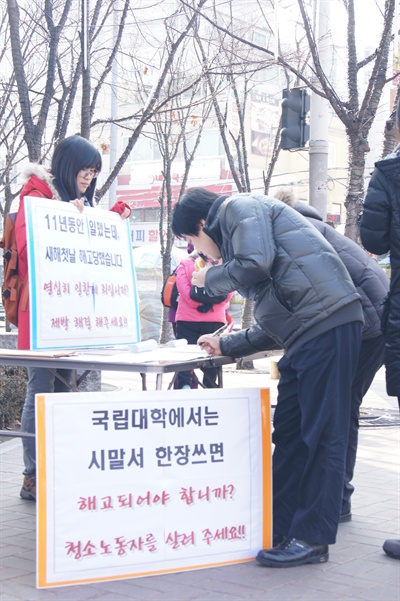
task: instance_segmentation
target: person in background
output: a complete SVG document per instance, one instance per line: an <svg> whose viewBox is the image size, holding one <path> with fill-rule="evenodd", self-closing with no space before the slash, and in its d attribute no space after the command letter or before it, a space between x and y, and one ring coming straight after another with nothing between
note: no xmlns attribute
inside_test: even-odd
<svg viewBox="0 0 400 601"><path fill-rule="evenodd" d="M84 206L92 206L97 177L102 167L101 155L94 145L81 136L75 135L66 138L57 145L54 151L50 172L39 164L29 164L22 174L24 183L21 193L15 228L18 257L18 276L25 282L18 309L18 349L30 349L30 323L27 245L24 200L26 196L52 199L73 204L82 213ZM21 418L21 431L35 433L35 394L41 393L66 392L70 390L72 370L64 369L57 370L56 373L45 368L28 368L28 376L27 391ZM34 438L23 438L24 478L20 494L22 499L36 501L36 459ZM128 204L118 201L110 210L119 213L123 219L129 217L131 210Z"/></svg>
<svg viewBox="0 0 400 601"><path fill-rule="evenodd" d="M336 231L332 226L323 222L322 218L316 209L304 202L295 199L291 189L283 188L277 191L276 198L295 209L307 218L329 242L338 254L345 266L361 298L364 316L364 326L362 336L362 340L356 373L352 385L351 416L349 438L347 448L340 522L345 522L351 520L351 496L355 490L351 482L353 478L357 452L360 408L363 398L369 389L378 370L382 367L384 359L384 338L381 328L381 322L383 307L383 300L389 289L389 279L376 261L362 248L352 240Z"/></svg>
<svg viewBox="0 0 400 601"><path fill-rule="evenodd" d="M292 208L273 198L251 193L237 194L231 197L220 196L204 188L193 188L181 197L174 209L172 228L175 235L193 243L197 250L216 260L222 259L222 264L193 274L193 285L204 286L207 294L220 295L236 290L246 298L254 299L254 316L256 323L247 329L220 337L202 335L197 342L211 354L242 357L258 351L278 347L285 351L278 365L280 377L273 435L273 547L258 552L257 561L267 567L289 567L326 562L329 557L329 544L335 544L341 508L344 469L349 429L352 383L358 359L363 321L361 300L345 267L332 247L309 221Z"/></svg>
<svg viewBox="0 0 400 601"><path fill-rule="evenodd" d="M177 286L179 294L178 308L176 314L176 339L186 339L189 344L196 344L199 337L203 334L212 333L226 324L226 307L232 293L215 297L206 294L204 288L197 287L192 285L192 277L194 272L203 269L212 264L204 255L192 252L191 256L180 263L177 270ZM218 368L202 368L203 374L203 387L208 388L217 387ZM179 389L193 387L191 372L181 372L177 373L176 384Z"/></svg>
<svg viewBox="0 0 400 601"><path fill-rule="evenodd" d="M171 323L171 324L175 338L176 338L176 309L172 308L169 308L168 313L168 322ZM193 245L188 243L187 247L187 251L188 255L192 255L190 254L193 253L194 249Z"/></svg>
<svg viewBox="0 0 400 601"><path fill-rule="evenodd" d="M168 320L171 324L175 338L177 338L176 329L176 309L170 308L168 312ZM191 369L190 376L190 389L198 389L198 380L195 371ZM174 379L173 388L178 389L180 388L177 374ZM194 250L193 244L187 244L187 253L190 255ZM178 301L179 303L179 296Z"/></svg>
<svg viewBox="0 0 400 601"><path fill-rule="evenodd" d="M400 145L398 145L392 154L377 162L369 183L364 203L364 209L361 217L360 228L361 242L368 251L377 255L390 254L391 276L389 293L386 297L382 325L385 338L385 362L387 395L396 397L400 408ZM400 560L400 539L387 539L383 545L383 549L388 556ZM396 123L398 132L400 132L400 100L396 109Z"/></svg>

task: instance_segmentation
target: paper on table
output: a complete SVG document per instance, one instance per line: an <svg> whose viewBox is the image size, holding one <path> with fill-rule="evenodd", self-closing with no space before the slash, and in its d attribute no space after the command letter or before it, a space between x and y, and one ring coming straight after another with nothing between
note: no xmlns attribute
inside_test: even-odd
<svg viewBox="0 0 400 601"><path fill-rule="evenodd" d="M92 354L87 353L74 355L73 359L77 361L99 363L107 362L108 363L129 363L127 364L167 362L169 363L189 361L198 358L208 358L209 356L207 352L203 350L197 345L185 345L185 346L174 348L164 348L153 351L137 352L129 352L108 354L106 358L103 354L96 354L94 350Z"/></svg>
<svg viewBox="0 0 400 601"><path fill-rule="evenodd" d="M190 361L196 358L208 358L209 356L207 352L202 349L197 345L185 345L185 346L174 348L165 348L152 352L148 352L136 353L130 357L126 355L119 355L119 357L122 361L126 361L135 363L162 362L166 361L171 363L176 362Z"/></svg>
<svg viewBox="0 0 400 601"><path fill-rule="evenodd" d="M188 345L188 341L185 339L174 339L170 341L169 340L168 345L170 347L174 347L172 348L186 346Z"/></svg>
<svg viewBox="0 0 400 601"><path fill-rule="evenodd" d="M158 348L158 344L156 340L152 339L141 342L133 344L129 346L129 351L135 353L141 353L151 351L156 351Z"/></svg>
<svg viewBox="0 0 400 601"><path fill-rule="evenodd" d="M18 350L14 349L0 349L0 355L3 356L28 357L35 358L57 358L75 356L76 351L60 350L50 351L52 350L44 351Z"/></svg>

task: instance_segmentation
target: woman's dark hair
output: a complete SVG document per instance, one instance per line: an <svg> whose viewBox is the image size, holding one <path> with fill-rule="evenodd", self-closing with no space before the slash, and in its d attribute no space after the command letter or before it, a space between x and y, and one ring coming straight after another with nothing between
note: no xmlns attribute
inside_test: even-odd
<svg viewBox="0 0 400 601"><path fill-rule="evenodd" d="M55 186L60 194L62 200L68 202L82 196L77 187L76 179L79 171L86 168L92 168L99 172L101 171L102 163L101 155L94 145L86 139L78 135L74 135L66 138L57 145L54 151L51 168L51 172L54 178L53 182ZM93 198L96 185L96 178L93 178L89 186L86 191L85 196L91 205L93 205Z"/></svg>
<svg viewBox="0 0 400 601"><path fill-rule="evenodd" d="M179 200L175 207L172 220L172 231L178 238L187 235L191 235L198 236L200 229L200 222L207 219L208 213L213 203L220 195L204 188L191 188Z"/></svg>

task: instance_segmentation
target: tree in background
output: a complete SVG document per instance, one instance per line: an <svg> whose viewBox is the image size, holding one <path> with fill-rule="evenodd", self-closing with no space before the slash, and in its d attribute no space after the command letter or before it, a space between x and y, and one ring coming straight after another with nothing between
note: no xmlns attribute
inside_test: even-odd
<svg viewBox="0 0 400 601"><path fill-rule="evenodd" d="M185 95L170 96L174 99L155 117L154 124L157 144L162 158L162 179L158 199L160 206L159 233L161 248L163 282L167 278L171 270L171 252L174 241L174 237L171 228L173 208L173 202L184 193L197 148L201 140L202 133L210 113L211 103L203 100L196 101L200 84L192 86ZM167 320L168 309L163 306L163 313L160 340L161 344L167 342L170 338L170 327ZM171 74L170 84L172 88L176 86L177 74ZM174 182L179 184L179 192L174 194L173 186ZM178 159L180 170L174 173L174 164Z"/></svg>
<svg viewBox="0 0 400 601"><path fill-rule="evenodd" d="M2 73L2 87L9 92L8 107L12 101L21 118L19 127L13 127L14 135L18 132L14 146L20 154L10 153L5 157L13 163L5 165L5 174L13 169L16 162L23 160L41 162L50 154L55 143L71 133L79 133L96 143L96 136L113 121L129 134L126 144L106 180L96 193L97 202L105 195L127 160L144 126L170 100L164 83L185 39L189 34L197 17L192 15L186 16L186 9L171 10L171 3L164 1L158 7L166 13L157 18L165 32L163 37L152 37L143 42L145 28L154 25L154 12L150 6L142 8L144 21L139 21L136 11L130 5L130 0L96 0L87 17L87 28L83 32L81 14L76 3L71 1L47 0L30 4L13 0L6 0L7 10L2 13L3 20L0 24L0 34L4 40L2 64L6 55L11 57L9 75ZM120 117L106 117L105 112L110 95L111 69L119 51L124 55L126 65L135 56L130 72L142 73L152 72L151 82L140 90L141 105L133 102L135 81L127 80L124 92L136 106L133 111ZM137 59L138 47L147 49L141 62ZM114 26L114 10L118 10L117 31ZM183 27L176 28L177 21L183 15ZM200 9L206 0L199 0ZM9 206L1 209L6 214ZM14 197L19 191L12 190ZM87 47L87 54L82 50Z"/></svg>
<svg viewBox="0 0 400 601"><path fill-rule="evenodd" d="M343 5L346 11L347 49L346 65L347 77L347 94L340 97L337 90L337 85L322 68L311 17L313 6L303 0L297 0L299 15L305 34L305 43L293 44L287 39L279 45L271 41L270 47L262 47L247 37L232 31L221 19L211 18L209 14L201 13L201 17L224 34L265 56L266 65L273 61L310 89L314 93L326 98L337 115L344 125L348 141L349 155L347 192L345 202L347 211L346 224L346 235L358 241L358 220L362 207L364 192L365 155L369 150L368 137L378 109L384 87L391 79L387 74L391 52L392 34L396 0L385 0L381 18L381 31L376 49L367 57L359 59L357 49L355 0L343 0ZM255 2L248 6L255 23L261 24L272 32L276 30L274 19L276 6L279 6L280 16L284 22L283 31L296 19L295 10L296 2L289 2L283 6L271 2L264 5ZM360 80L366 66L371 70L363 93ZM218 12L218 1L213 1L214 10ZM187 0L180 0L187 7Z"/></svg>
<svg viewBox="0 0 400 601"><path fill-rule="evenodd" d="M91 120L99 101L99 96L105 85L112 61L119 47L129 5L129 0L124 0L124 9L121 13L118 33L113 46L105 43L104 26L112 18L113 0L97 0L95 7L88 19L88 64L92 61L96 63L96 79L90 76L90 69L83 69L82 38L80 12L71 0L65 2L46 0L40 3L19 3L15 0L6 0L7 10L3 9L0 33L3 48L1 60L6 69L2 69L1 82L4 93L1 104L3 143L7 149L3 164L2 180L5 193L5 202L1 209L4 217L10 208L11 201L18 193L18 187L12 187L10 173L15 177L17 165L23 161L42 162L50 153L55 143L65 138L70 120L78 122L74 132L89 137ZM81 120L76 119L76 103L79 92L81 96Z"/></svg>

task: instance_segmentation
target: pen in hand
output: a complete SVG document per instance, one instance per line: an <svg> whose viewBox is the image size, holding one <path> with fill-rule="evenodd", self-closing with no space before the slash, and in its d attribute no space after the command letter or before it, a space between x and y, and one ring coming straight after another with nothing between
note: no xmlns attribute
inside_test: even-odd
<svg viewBox="0 0 400 601"><path fill-rule="evenodd" d="M229 327L229 326L228 322L221 327L216 330L216 331L211 334L211 336L218 336Z"/></svg>
<svg viewBox="0 0 400 601"><path fill-rule="evenodd" d="M212 333L201 336L198 341L198 344L202 350L206 350L207 353L211 355L221 355L220 346L220 334L227 329L229 330L232 329L233 325L228 323L223 326Z"/></svg>

